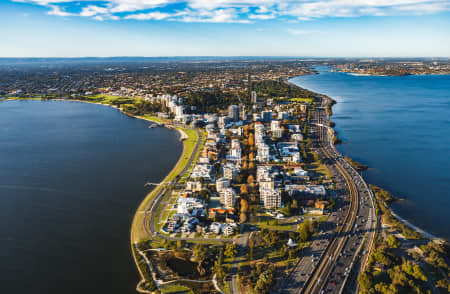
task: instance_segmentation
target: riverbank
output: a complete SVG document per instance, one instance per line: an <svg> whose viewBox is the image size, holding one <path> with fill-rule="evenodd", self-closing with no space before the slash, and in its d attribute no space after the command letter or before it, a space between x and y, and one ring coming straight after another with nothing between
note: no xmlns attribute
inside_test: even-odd
<svg viewBox="0 0 450 294"><path fill-rule="evenodd" d="M415 225L414 225L404 218L403 218L396 214L392 207L386 206L388 209L397 220L412 230L421 234L425 237L429 237L432 239L436 239L443 240L443 238L436 237L435 235L429 233ZM307 89L316 95L323 98L328 99L331 101L327 110L330 117L334 114L332 108L337 105L338 101L324 94L323 94ZM358 163L351 158L347 156L345 157L351 163L357 163L354 167L361 167L357 169L361 170L359 171L365 170L369 167L365 165ZM303 88L299 85L298 85L291 81L288 81L292 84L301 88ZM337 130L332 126L332 127L337 139ZM335 143L340 143L340 139L339 141Z"/></svg>
<svg viewBox="0 0 450 294"><path fill-rule="evenodd" d="M139 273L142 280L137 284L136 291L143 293L147 293L147 290L141 288L144 285L148 278L141 266L138 255L143 256L138 251L137 246L139 243L147 241L153 237L152 232L147 229L146 222L150 221L146 218L152 211L153 207L160 197L157 197L164 194L166 185L169 185L185 171L196 149L195 147L201 139L201 134L193 130L177 128L183 140L183 151L177 163L168 175L149 193L147 195L139 205L133 218L130 233L130 242L132 254ZM155 280L155 272L148 268L150 276ZM143 266L146 268L150 266L147 260Z"/></svg>

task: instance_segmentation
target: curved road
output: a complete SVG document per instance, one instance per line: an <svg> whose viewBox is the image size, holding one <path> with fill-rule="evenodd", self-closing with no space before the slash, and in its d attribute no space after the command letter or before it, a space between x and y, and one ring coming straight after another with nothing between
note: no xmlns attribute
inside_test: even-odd
<svg viewBox="0 0 450 294"><path fill-rule="evenodd" d="M173 241L179 240L194 241L204 241L218 242L216 241L225 242L233 242L233 239L209 238L195 238L173 237L166 236L156 231L154 226L155 218L155 214L154 212L160 204L164 196L170 190L165 186L173 184L173 182L162 182L159 184L164 186L153 199L154 200L150 201L145 211L145 215L143 225L147 234L151 237L154 235L159 237L165 239ZM200 146L202 135L198 129L194 129L198 135L198 139L194 148L187 163L183 169L177 176L184 175L192 164L196 154Z"/></svg>
<svg viewBox="0 0 450 294"><path fill-rule="evenodd" d="M341 227L338 228L337 233L333 239L311 277L303 289L302 293L342 293L350 272L354 264L360 249L364 249L362 267L363 269L372 246L376 230L376 219L372 193L365 182L356 170L344 159L330 142L328 134L328 115L325 108L331 101L327 98L323 98L321 105L322 107L317 109L315 115L318 124L325 126L320 128L319 132L321 149L328 159L335 163L335 167L345 179L348 188L350 193L350 207ZM365 248L362 248L363 244L364 236L366 236Z"/></svg>

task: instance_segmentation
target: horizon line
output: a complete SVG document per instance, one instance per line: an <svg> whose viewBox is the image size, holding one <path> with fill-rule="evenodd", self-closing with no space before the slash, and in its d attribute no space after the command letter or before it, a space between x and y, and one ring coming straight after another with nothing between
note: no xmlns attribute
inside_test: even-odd
<svg viewBox="0 0 450 294"><path fill-rule="evenodd" d="M399 58L422 59L431 59L435 58L440 59L450 59L450 55L448 56L307 56L309 55L301 56L279 55L183 55L151 56L127 55L113 55L109 56L0 56L0 59L90 59L88 58L95 59L122 58L281 58L285 59L290 58L300 58L323 59L342 59L363 58L384 59L382 58L390 59Z"/></svg>

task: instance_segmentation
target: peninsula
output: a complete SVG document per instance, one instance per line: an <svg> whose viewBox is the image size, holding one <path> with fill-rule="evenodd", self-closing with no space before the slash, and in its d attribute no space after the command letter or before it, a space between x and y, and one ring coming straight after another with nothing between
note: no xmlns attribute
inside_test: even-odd
<svg viewBox="0 0 450 294"><path fill-rule="evenodd" d="M150 62L144 66L140 63L107 64L100 68L96 65L89 74L73 71L70 65L56 74L67 79L51 79L48 74L33 76L32 81L18 80L1 93L7 99L61 99L103 104L114 107L128 115L154 122L150 127L163 126L177 129L183 142L183 152L177 164L161 183L142 183L153 188L136 210L130 233L130 247L141 279L135 289L141 293L192 291L200 293L340 293L344 292L381 293L404 291L423 293L428 289L436 291L448 288L447 242L429 235L423 234L389 210L388 204L395 198L382 188L367 184L359 172L367 167L341 155L333 145L338 141L331 118L334 101L326 96L300 88L288 81L295 76L314 73L310 61L285 59L267 60L246 60L199 62L178 61L171 63ZM1 79L13 81L18 72L9 71ZM51 88L41 89L43 79Z"/></svg>

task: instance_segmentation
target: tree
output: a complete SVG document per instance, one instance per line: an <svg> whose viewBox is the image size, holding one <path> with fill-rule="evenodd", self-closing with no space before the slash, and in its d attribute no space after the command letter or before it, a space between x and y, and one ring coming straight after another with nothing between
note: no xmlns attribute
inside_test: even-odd
<svg viewBox="0 0 450 294"><path fill-rule="evenodd" d="M271 285L273 284L274 269L272 265L268 267L270 268L260 274L255 286L255 291L258 293L268 293Z"/></svg>
<svg viewBox="0 0 450 294"><path fill-rule="evenodd" d="M216 275L218 281L224 281L226 277L226 274L224 266L216 263L215 266L214 271Z"/></svg>
<svg viewBox="0 0 450 294"><path fill-rule="evenodd" d="M144 286L146 289L147 290L151 291L155 291L157 288L155 283L153 279L150 279L152 280L146 282L144 285Z"/></svg>
<svg viewBox="0 0 450 294"><path fill-rule="evenodd" d="M240 202L241 208L240 207L241 212L245 212L244 213L248 211L248 203L246 199L242 198L241 198Z"/></svg>
<svg viewBox="0 0 450 294"><path fill-rule="evenodd" d="M192 258L199 263L201 263L206 259L208 255L208 248L200 244L196 244L193 249L193 254Z"/></svg>
<svg viewBox="0 0 450 294"><path fill-rule="evenodd" d="M247 183L252 186L254 183L254 179L253 175L250 174L247 179Z"/></svg>
<svg viewBox="0 0 450 294"><path fill-rule="evenodd" d="M384 248L378 248L374 253L374 255L375 261L379 262L387 266L391 266L393 262L391 257L386 251Z"/></svg>
<svg viewBox="0 0 450 294"><path fill-rule="evenodd" d="M280 255L281 257L285 257L287 252L287 248L286 244L283 244L280 250Z"/></svg>
<svg viewBox="0 0 450 294"><path fill-rule="evenodd" d="M280 209L281 213L282 213L287 216L291 216L291 204L289 201L286 206Z"/></svg>
<svg viewBox="0 0 450 294"><path fill-rule="evenodd" d="M249 155L249 160L252 161L255 159L255 154L252 152L250 152Z"/></svg>
<svg viewBox="0 0 450 294"><path fill-rule="evenodd" d="M240 223L242 223L246 222L247 218L246 214L245 212L241 212L240 217Z"/></svg>
<svg viewBox="0 0 450 294"><path fill-rule="evenodd" d="M310 234L313 234L318 227L318 222L315 220L310 221L306 222L308 223L308 229Z"/></svg>
<svg viewBox="0 0 450 294"><path fill-rule="evenodd" d="M249 146L254 146L254 137L253 133L250 133L248 138L248 142Z"/></svg>
<svg viewBox="0 0 450 294"><path fill-rule="evenodd" d="M308 227L309 227L308 223L306 221L302 223L301 223L298 228L298 232L300 236L300 240L303 242L305 242L309 240L309 231Z"/></svg>
<svg viewBox="0 0 450 294"><path fill-rule="evenodd" d="M386 283L382 282L375 284L375 290L380 293L387 294L397 294L398 292L398 291L395 286L395 285L392 284L388 285Z"/></svg>
<svg viewBox="0 0 450 294"><path fill-rule="evenodd" d="M389 236L386 240L387 243L390 248L398 248L400 245L400 241L393 235L389 235Z"/></svg>
<svg viewBox="0 0 450 294"><path fill-rule="evenodd" d="M253 170L255 169L255 163L256 162L252 161L248 164L248 169Z"/></svg>
<svg viewBox="0 0 450 294"><path fill-rule="evenodd" d="M229 258L233 258L235 257L237 253L237 249L235 244L227 244L224 253L224 255L228 257Z"/></svg>
<svg viewBox="0 0 450 294"><path fill-rule="evenodd" d="M367 291L368 290L372 289L373 285L373 278L371 274L366 271L364 271L358 278L359 283L361 287Z"/></svg>
<svg viewBox="0 0 450 294"><path fill-rule="evenodd" d="M412 268L411 272L407 273L411 275L417 280L426 281L424 282L428 281L428 279L419 265L415 264L417 265L413 265ZM410 263L411 265L411 261L407 261Z"/></svg>
<svg viewBox="0 0 450 294"><path fill-rule="evenodd" d="M246 184L242 184L240 187L240 192L243 196L244 195L248 194L248 186ZM246 200L245 199L241 199L241 208L242 206L242 200ZM242 211L242 208L241 209Z"/></svg>
<svg viewBox="0 0 450 294"><path fill-rule="evenodd" d="M243 128L245 138L246 137L250 136L249 135L249 131L250 129L249 125L245 125Z"/></svg>
<svg viewBox="0 0 450 294"><path fill-rule="evenodd" d="M210 194L209 190L201 190L199 193L200 198L207 200L209 199L210 195Z"/></svg>

